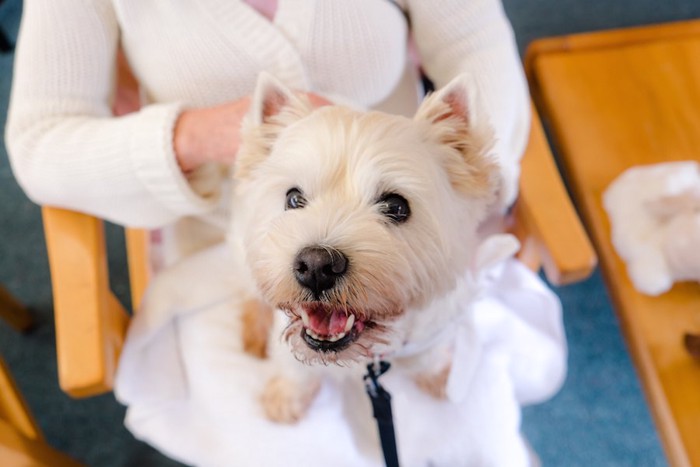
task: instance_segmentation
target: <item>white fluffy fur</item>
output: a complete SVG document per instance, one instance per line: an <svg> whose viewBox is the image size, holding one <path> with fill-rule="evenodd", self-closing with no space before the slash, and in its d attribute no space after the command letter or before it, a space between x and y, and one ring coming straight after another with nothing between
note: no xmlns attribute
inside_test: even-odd
<svg viewBox="0 0 700 467"><path fill-rule="evenodd" d="M336 105L313 110L306 100L297 96L269 76L262 77L256 91L252 112L243 129L243 144L236 165L231 242L241 263L236 265L237 275L254 280L246 285L251 296L287 310L291 320L283 334L297 359L310 363L362 363L375 356L396 353L407 343L429 339L450 324L475 293L464 273L476 264L477 230L499 192L498 170L488 153L492 139L488 124L476 118L468 80L461 76L424 102L414 119L374 112L360 112ZM350 263L348 274L326 298L331 303L345 305L375 325L363 331L357 341L341 352L320 353L309 348L301 337L302 324L295 309L310 296L295 280L291 265L300 249L316 244L343 251ZM404 224L393 224L380 212L376 201L386 192L402 194L409 202L412 216ZM309 202L303 209L285 210L285 195L290 188L300 188ZM285 360L283 371L305 373L301 366ZM416 371L423 371L422 358L409 359ZM285 352L272 351L273 358Z"/></svg>

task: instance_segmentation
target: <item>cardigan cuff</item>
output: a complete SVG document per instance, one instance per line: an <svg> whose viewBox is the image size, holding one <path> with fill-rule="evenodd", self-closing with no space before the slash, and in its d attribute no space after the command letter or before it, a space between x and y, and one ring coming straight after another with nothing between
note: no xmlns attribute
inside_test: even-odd
<svg viewBox="0 0 700 467"><path fill-rule="evenodd" d="M197 193L181 170L176 160L173 145L173 137L175 124L182 110L182 105L178 103L148 105L142 109L132 131L130 145L130 155L136 175L149 193L169 211L178 216L202 214L213 209L219 199L219 190L214 190L204 193Z"/></svg>

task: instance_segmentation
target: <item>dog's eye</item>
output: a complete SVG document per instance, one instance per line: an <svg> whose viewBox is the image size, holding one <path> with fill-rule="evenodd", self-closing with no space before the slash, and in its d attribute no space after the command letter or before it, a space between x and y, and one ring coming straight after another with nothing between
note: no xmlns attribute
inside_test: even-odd
<svg viewBox="0 0 700 467"><path fill-rule="evenodd" d="M403 223L408 219L411 213L408 202L404 197L394 193L384 193L377 203L381 213L395 223Z"/></svg>
<svg viewBox="0 0 700 467"><path fill-rule="evenodd" d="M306 204L306 200L298 188L292 188L287 192L286 197L286 201L285 210L292 209L298 209L304 207Z"/></svg>

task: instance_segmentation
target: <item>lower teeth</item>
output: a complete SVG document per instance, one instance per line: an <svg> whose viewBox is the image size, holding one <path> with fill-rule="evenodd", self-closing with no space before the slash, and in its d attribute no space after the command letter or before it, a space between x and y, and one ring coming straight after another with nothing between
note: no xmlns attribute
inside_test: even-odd
<svg viewBox="0 0 700 467"><path fill-rule="evenodd" d="M336 342L346 336L345 332L340 333L340 334L328 337L322 337L317 334L310 329L306 327L306 334L313 338L313 339L321 341Z"/></svg>

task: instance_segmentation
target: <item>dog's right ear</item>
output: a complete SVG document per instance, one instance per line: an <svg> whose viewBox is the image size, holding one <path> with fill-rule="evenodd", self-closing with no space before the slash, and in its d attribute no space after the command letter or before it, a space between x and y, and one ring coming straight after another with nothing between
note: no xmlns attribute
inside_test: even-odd
<svg viewBox="0 0 700 467"><path fill-rule="evenodd" d="M285 121L289 123L310 113L312 109L310 101L306 98L304 94L296 94L267 72L261 72L258 79L251 103L250 114L253 124L259 125L275 123L284 125Z"/></svg>
<svg viewBox="0 0 700 467"><path fill-rule="evenodd" d="M250 171L254 167L268 156L281 131L286 127L308 115L313 109L311 103L304 93L295 93L268 73L262 72L259 76L252 98L249 111L243 123L241 130L241 145L237 156L234 173L236 178L244 178Z"/></svg>

